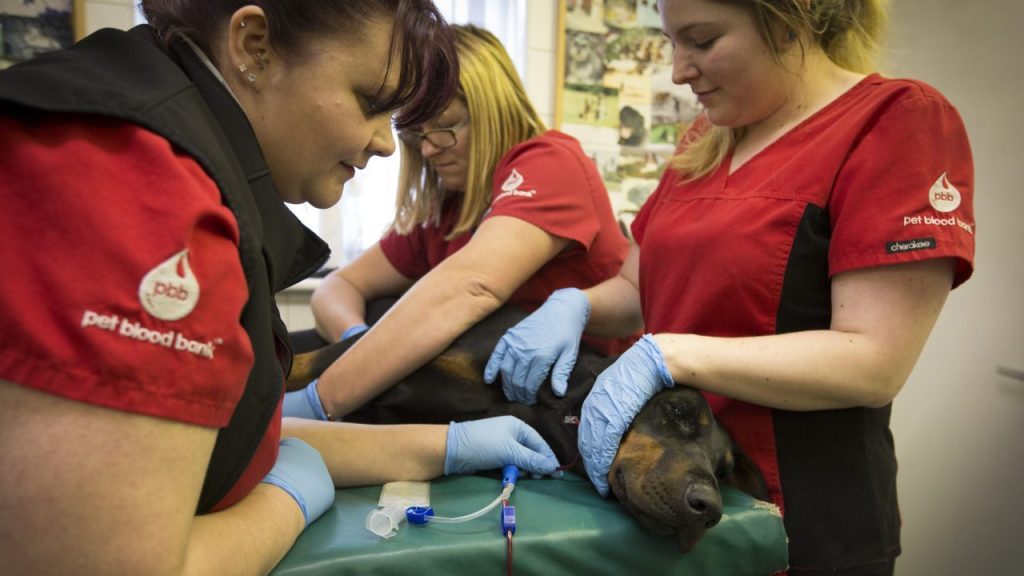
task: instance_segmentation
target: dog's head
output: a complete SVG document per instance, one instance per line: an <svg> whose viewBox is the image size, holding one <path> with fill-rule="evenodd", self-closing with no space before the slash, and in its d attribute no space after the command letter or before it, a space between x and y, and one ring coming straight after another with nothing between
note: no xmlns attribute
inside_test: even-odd
<svg viewBox="0 0 1024 576"><path fill-rule="evenodd" d="M581 63L589 61L596 57L596 53L595 49L597 42L594 37L584 33L577 33L569 35L567 49L567 54L572 61Z"/></svg>
<svg viewBox="0 0 1024 576"><path fill-rule="evenodd" d="M721 518L722 506L719 484L729 484L760 498L766 497L763 480L751 461L736 448L725 430L717 424L705 398L694 388L678 385L653 397L638 414L622 441L609 471L609 484L614 495L645 528L653 533L675 535L679 551L686 552L692 549L708 529L716 525Z"/></svg>

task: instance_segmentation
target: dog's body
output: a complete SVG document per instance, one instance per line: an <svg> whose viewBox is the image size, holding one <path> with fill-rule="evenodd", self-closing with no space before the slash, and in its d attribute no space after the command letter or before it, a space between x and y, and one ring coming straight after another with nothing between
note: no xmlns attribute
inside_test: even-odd
<svg viewBox="0 0 1024 576"><path fill-rule="evenodd" d="M703 396L691 387L677 386L659 393L643 408L623 440L609 473L609 483L618 500L652 533L675 533L680 550L688 552L708 528L720 521L722 506L717 483L729 484L764 500L765 485L755 467L733 444L726 431L716 423ZM448 350L358 410L344 417L345 421L373 423L444 423L513 414L535 428L549 444L560 461L582 471L577 445L577 429L581 406L600 372L615 360L582 347L564 398L553 395L548 382L542 385L535 405L530 406L506 401L500 383L485 385L482 371L495 345L505 331L526 316L513 307L504 307L458 338ZM289 389L299 389L307 384L357 341L358 336L296 357L289 378ZM368 322L382 316L389 303L374 303L368 311Z"/></svg>

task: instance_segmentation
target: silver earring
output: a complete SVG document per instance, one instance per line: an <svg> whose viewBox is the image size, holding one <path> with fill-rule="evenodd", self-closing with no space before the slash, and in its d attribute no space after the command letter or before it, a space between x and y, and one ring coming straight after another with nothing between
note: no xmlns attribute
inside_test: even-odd
<svg viewBox="0 0 1024 576"><path fill-rule="evenodd" d="M264 70L265 66L265 62L264 57L265 51L261 49L254 53L258 61L257 66L259 70Z"/></svg>
<svg viewBox="0 0 1024 576"><path fill-rule="evenodd" d="M244 74L247 70L247 67L244 63L239 66L239 71Z"/></svg>
<svg viewBox="0 0 1024 576"><path fill-rule="evenodd" d="M240 23L240 27L243 28L247 27L246 26L246 21L243 17L243 19Z"/></svg>
<svg viewBox="0 0 1024 576"><path fill-rule="evenodd" d="M246 76L247 80L251 83L254 83L256 80L256 76L254 73L250 73Z"/></svg>

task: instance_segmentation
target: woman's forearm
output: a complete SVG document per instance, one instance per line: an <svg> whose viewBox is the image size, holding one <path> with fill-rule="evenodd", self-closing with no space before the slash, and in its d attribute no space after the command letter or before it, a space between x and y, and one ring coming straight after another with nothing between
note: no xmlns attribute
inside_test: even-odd
<svg viewBox="0 0 1024 576"><path fill-rule="evenodd" d="M448 348L456 338L505 303L518 288L567 245L568 240L552 236L540 228L516 218L497 216L485 221L476 232L470 242L417 281L375 326L321 376L318 388L323 405L332 416L343 416L365 403Z"/></svg>
<svg viewBox="0 0 1024 576"><path fill-rule="evenodd" d="M774 408L793 410L811 410L883 406L891 402L909 377L951 289L953 266L949 259L939 259L842 273L832 279L832 319L830 329L751 337L727 338L680 334L659 334L655 337L675 381L719 394Z"/></svg>
<svg viewBox="0 0 1024 576"><path fill-rule="evenodd" d="M773 408L796 411L834 409L862 406L881 406L890 402L907 377L907 370L898 368L867 336L830 330L818 330L778 335L740 338L722 338L682 334L657 334L655 339L663 353L670 372L676 382L726 396Z"/></svg>
<svg viewBox="0 0 1024 576"><path fill-rule="evenodd" d="M318 389L324 406L332 416L343 416L362 405L445 350L457 337L503 304L503 300L469 274L431 273L411 288L369 332L321 375Z"/></svg>
<svg viewBox="0 0 1024 576"><path fill-rule="evenodd" d="M344 331L353 326L365 323L366 304L378 299L400 295L414 282L400 273L391 263L378 242L366 250L348 265L329 274L314 292L311 299L311 306L316 322L317 330L321 336L330 342L336 342Z"/></svg>
<svg viewBox="0 0 1024 576"><path fill-rule="evenodd" d="M335 272L325 277L320 285L314 291L311 297L310 304L315 319L317 332L328 342L337 342L344 331L354 325L365 323L365 314L366 300L361 292L339 273Z"/></svg>
<svg viewBox="0 0 1024 576"><path fill-rule="evenodd" d="M284 418L282 435L298 437L311 445L321 453L337 487L372 485L399 480L429 480L443 475L447 429L447 425L364 425L341 422L325 422L302 419Z"/></svg>
<svg viewBox="0 0 1024 576"><path fill-rule="evenodd" d="M591 309L590 316L585 331L588 335L606 338L620 338L634 334L643 327L643 320L638 289L622 276L616 276L600 284L584 291L590 303Z"/></svg>
<svg viewBox="0 0 1024 576"><path fill-rule="evenodd" d="M281 489L270 484L260 483L240 502L222 511L197 517L193 524L186 556L184 575L243 575L266 574L284 557L304 527L303 515L293 498Z"/></svg>
<svg viewBox="0 0 1024 576"><path fill-rule="evenodd" d="M584 291L590 302L591 312L586 331L590 335L602 337L624 337L634 334L643 327L643 319L639 288L639 247L632 244L618 274L602 283Z"/></svg>

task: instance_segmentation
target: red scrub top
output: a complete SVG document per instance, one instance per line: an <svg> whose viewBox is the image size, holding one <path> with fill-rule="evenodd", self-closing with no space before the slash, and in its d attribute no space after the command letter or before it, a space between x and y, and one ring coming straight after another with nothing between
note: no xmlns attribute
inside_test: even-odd
<svg viewBox="0 0 1024 576"><path fill-rule="evenodd" d="M249 295L238 253L239 230L231 211L222 204L220 191L197 163L164 139L133 124L108 119L55 117L40 121L25 121L1 116L0 193L2 197L0 259L4 264L3 296L0 300L0 379L89 404L213 428L226 426L243 391L253 362L250 342L238 319ZM279 418L275 418L250 467L218 509L240 499L266 475L276 458Z"/></svg>
<svg viewBox="0 0 1024 576"><path fill-rule="evenodd" d="M923 83L869 76L730 174L728 157L717 171L695 182L682 183L678 173L668 170L631 227L640 248L640 285L646 331L736 337L829 328L831 276L847 271L935 258L951 258L956 262L954 287L972 274L975 237L972 157L963 123L955 109L936 91ZM774 502L785 509L793 566L859 564L897 555L899 522L895 496L895 460L888 425L888 408L796 413L765 408L706 393L717 417L764 472ZM693 130L707 129L703 120Z"/></svg>
<svg viewBox="0 0 1024 576"><path fill-rule="evenodd" d="M531 310L541 305L554 290L567 287L588 288L617 274L628 250L628 243L613 214L608 194L592 160L586 156L576 139L557 131L549 131L511 148L496 166L493 181L491 207L484 219L496 216L510 216L530 223L549 233L572 241L565 250L543 266L511 295L510 302ZM401 274L415 281L471 241L472 234L468 233L451 240L444 240L457 221L461 196L452 196L444 202L439 223L417 226L407 235L390 232L381 239L380 245L386 257ZM612 341L587 338L587 342L606 353L622 352L633 339Z"/></svg>

